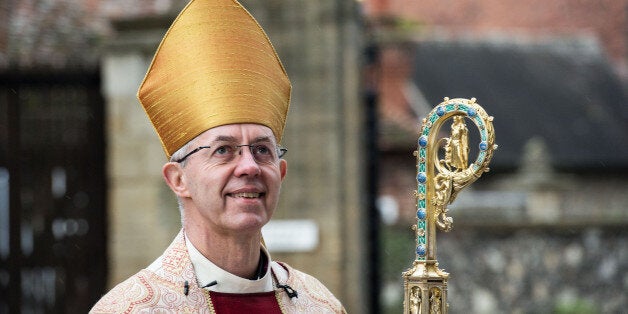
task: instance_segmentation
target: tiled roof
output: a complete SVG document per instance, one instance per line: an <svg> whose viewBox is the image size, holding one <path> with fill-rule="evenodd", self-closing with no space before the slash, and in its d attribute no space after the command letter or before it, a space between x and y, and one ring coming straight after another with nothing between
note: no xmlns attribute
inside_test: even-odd
<svg viewBox="0 0 628 314"><path fill-rule="evenodd" d="M167 13L172 10L177 10L186 3L172 0L87 0L83 1L65 0L25 0L23 1L0 1L0 70L10 68L81 68L97 66L103 42L112 34L108 20Z"/></svg>
<svg viewBox="0 0 628 314"><path fill-rule="evenodd" d="M424 41L416 44L414 81L431 105L440 103L443 97L476 97L489 114L495 117L496 138L499 148L494 157L492 167L512 168L518 165L526 142L535 137L543 138L548 146L553 167L561 169L581 169L607 171L619 169L628 169L628 98L619 80L614 74L605 57L589 42L565 42L555 41L542 44L501 43L462 41Z"/></svg>

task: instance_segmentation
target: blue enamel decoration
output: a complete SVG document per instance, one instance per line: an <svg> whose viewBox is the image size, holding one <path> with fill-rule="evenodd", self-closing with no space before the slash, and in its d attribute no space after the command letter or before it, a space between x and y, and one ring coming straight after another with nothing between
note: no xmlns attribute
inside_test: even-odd
<svg viewBox="0 0 628 314"><path fill-rule="evenodd" d="M438 107L436 112L438 116L442 116L446 113L445 109L441 106Z"/></svg>
<svg viewBox="0 0 628 314"><path fill-rule="evenodd" d="M479 149L483 151L487 150L488 146L487 142L483 141L479 144Z"/></svg>
<svg viewBox="0 0 628 314"><path fill-rule="evenodd" d="M468 108L467 110L467 114L469 117L473 117L477 114L476 113L475 109L471 108Z"/></svg>
<svg viewBox="0 0 628 314"><path fill-rule="evenodd" d="M418 141L418 145L421 147L425 147L427 144L428 140L426 136L421 136Z"/></svg>
<svg viewBox="0 0 628 314"><path fill-rule="evenodd" d="M424 245L419 245L416 249L416 251L417 255L421 256L425 256L426 252L426 249Z"/></svg>

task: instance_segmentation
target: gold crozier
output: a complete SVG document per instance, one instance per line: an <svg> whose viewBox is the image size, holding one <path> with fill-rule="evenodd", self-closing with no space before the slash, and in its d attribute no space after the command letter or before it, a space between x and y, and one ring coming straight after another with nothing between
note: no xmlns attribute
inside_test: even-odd
<svg viewBox="0 0 628 314"><path fill-rule="evenodd" d="M402 274L404 281L404 313L416 314L420 313L441 314L448 312L447 293L447 282L450 275L438 267L436 256L436 228L446 232L452 230L453 220L448 214L447 206L453 202L461 190L479 178L483 172L489 171L488 165L497 146L494 140L495 136L492 123L493 117L488 116L482 107L477 104L475 99L453 99L445 98L443 102L436 106L422 122L422 126L419 136L417 149L414 153L417 160L417 188L415 195L417 202L416 224L412 226L416 236L416 257L411 268ZM470 119L478 128L480 139L478 146L478 156L474 162L469 163L469 132L466 123ZM442 125L451 119L450 137L439 139L439 131Z"/></svg>

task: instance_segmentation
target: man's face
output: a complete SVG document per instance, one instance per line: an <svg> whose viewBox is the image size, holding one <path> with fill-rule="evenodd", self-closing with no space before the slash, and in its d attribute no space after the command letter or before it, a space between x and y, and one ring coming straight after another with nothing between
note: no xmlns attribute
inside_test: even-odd
<svg viewBox="0 0 628 314"><path fill-rule="evenodd" d="M281 159L268 163L256 161L250 147L245 146L237 149L230 161L224 158L228 150L220 147L233 147L244 144L258 144L262 147L276 147L275 138L272 132L268 127L256 124L235 124L216 127L206 131L193 141L190 150L200 146L210 146L210 148L200 150L187 158L187 164L181 168L183 191L179 196L185 204L185 224L198 224L198 227L209 228L213 231L225 234L240 233L248 231L257 232L269 221L277 205L281 184L286 172L287 165L285 160Z"/></svg>

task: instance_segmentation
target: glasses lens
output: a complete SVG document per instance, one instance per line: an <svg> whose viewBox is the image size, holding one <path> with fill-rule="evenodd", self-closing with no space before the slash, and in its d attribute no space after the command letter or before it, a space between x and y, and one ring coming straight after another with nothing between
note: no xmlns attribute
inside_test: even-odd
<svg viewBox="0 0 628 314"><path fill-rule="evenodd" d="M210 159L212 163L216 164L225 163L229 162L233 160L238 150L238 146L227 144L217 144L212 146L215 147L211 152Z"/></svg>
<svg viewBox="0 0 628 314"><path fill-rule="evenodd" d="M276 161L277 157L276 152L277 150L269 144L256 144L252 145L249 145L251 152L258 163L271 163Z"/></svg>

